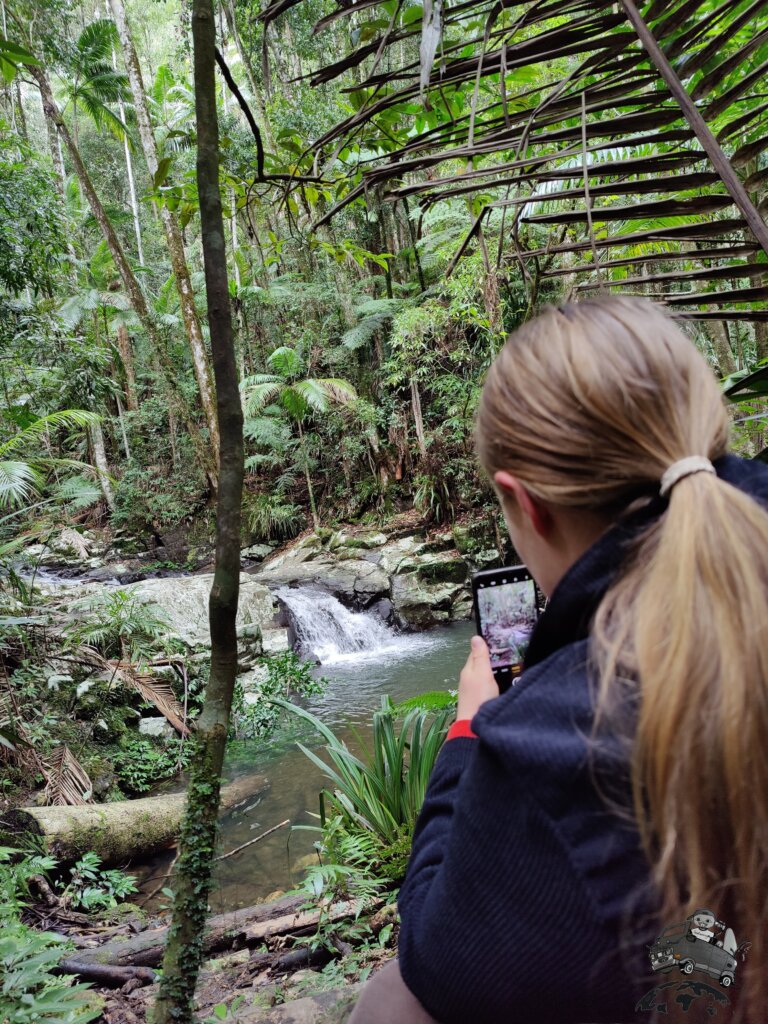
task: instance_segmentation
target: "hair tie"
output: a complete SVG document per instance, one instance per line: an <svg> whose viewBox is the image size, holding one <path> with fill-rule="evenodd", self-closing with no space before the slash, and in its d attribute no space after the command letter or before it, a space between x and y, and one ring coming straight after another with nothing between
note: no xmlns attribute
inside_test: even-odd
<svg viewBox="0 0 768 1024"><path fill-rule="evenodd" d="M662 476L660 486L660 494L663 498L668 494L678 481L690 475L700 472L708 472L716 475L715 467L709 459L702 456L695 455L681 459L669 466Z"/></svg>

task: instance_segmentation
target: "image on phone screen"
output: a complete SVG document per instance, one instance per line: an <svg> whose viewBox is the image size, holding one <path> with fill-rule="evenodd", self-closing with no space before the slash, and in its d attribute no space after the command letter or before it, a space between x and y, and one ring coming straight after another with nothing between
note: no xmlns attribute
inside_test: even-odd
<svg viewBox="0 0 768 1024"><path fill-rule="evenodd" d="M477 598L482 634L489 648L492 668L497 669L520 664L523 660L537 616L535 585L532 579L500 582L478 589Z"/></svg>

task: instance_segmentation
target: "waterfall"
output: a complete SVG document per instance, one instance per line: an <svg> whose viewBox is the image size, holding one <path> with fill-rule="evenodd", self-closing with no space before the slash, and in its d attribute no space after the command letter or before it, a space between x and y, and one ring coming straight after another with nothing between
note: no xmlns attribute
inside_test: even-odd
<svg viewBox="0 0 768 1024"><path fill-rule="evenodd" d="M274 591L288 608L296 637L297 645L306 655L313 656L323 664L345 661L401 649L406 638L398 635L373 614L351 611L331 594L316 587L289 588L284 586Z"/></svg>

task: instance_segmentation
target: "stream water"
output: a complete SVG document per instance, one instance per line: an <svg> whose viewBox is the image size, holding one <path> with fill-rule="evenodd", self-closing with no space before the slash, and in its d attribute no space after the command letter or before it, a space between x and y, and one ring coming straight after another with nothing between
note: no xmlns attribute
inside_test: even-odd
<svg viewBox="0 0 768 1024"><path fill-rule="evenodd" d="M327 595L322 595L325 607L304 588L290 594L298 641L305 650L321 651L325 660L312 671L331 680L324 694L304 703L358 754L368 746L371 734L371 715L386 693L395 702L436 689L455 688L468 652L473 623L463 622L417 634L397 635L369 616L356 616ZM269 782L268 792L255 796L253 802L223 818L221 851L229 852L287 818L291 824L216 866L211 911L219 913L258 903L277 890L288 890L302 880L302 864L311 853L318 833L294 828L300 825L317 825L318 797L327 780L322 773L296 746L297 735L307 747L322 753L323 741L298 724L296 729L270 741L238 742L227 757L224 774L227 781L256 772L264 773ZM156 888L170 861L170 854L152 862L150 878L141 885L144 893ZM359 643L361 635L367 635L370 646L348 649ZM346 623L346 630L338 631L339 621Z"/></svg>
<svg viewBox="0 0 768 1024"><path fill-rule="evenodd" d="M304 701L304 705L332 729L355 753L364 754L371 740L372 712L378 709L385 694L395 703L431 690L455 688L468 652L474 623L461 622L415 634L398 634L375 615L350 611L333 596L317 587L281 587L275 592L289 612L291 641L299 654L314 663L313 673L331 680L324 693ZM288 818L290 825L216 865L210 908L217 913L255 904L278 890L289 890L301 880L307 859L319 834L296 826L317 826L318 796L328 779L296 746L297 739L322 755L323 740L298 718L270 740L239 741L231 746L225 765L225 782L249 775L266 777L269 788L224 817L221 832L221 852L231 851ZM137 876L143 896L155 895L144 904L150 910L166 899L160 892L173 857L171 850L140 865L131 865L129 871ZM63 587L73 593L83 580L64 578L43 568L37 575L37 582ZM102 581L107 588L118 581Z"/></svg>

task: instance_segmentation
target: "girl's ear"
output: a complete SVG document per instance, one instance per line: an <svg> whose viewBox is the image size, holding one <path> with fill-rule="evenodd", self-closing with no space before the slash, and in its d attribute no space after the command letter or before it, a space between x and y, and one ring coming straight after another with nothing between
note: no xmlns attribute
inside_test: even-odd
<svg viewBox="0 0 768 1024"><path fill-rule="evenodd" d="M508 497L513 498L518 508L525 518L529 520L535 532L546 539L552 531L553 521L549 508L539 499L531 495L519 479L506 471L497 471L494 475L493 480L500 490Z"/></svg>

